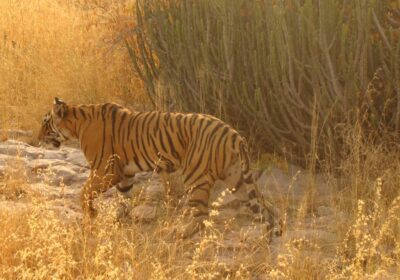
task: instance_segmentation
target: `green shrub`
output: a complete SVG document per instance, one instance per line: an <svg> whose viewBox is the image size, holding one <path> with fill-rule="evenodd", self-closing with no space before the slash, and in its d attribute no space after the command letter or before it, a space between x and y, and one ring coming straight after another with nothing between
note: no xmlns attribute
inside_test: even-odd
<svg viewBox="0 0 400 280"><path fill-rule="evenodd" d="M371 1L359 0L351 1L329 0L278 1L272 0L199 0L195 1L165 0L137 1L136 13L137 27L126 41L134 68L139 74L154 105L165 110L179 110L211 113L224 119L257 144L262 150L289 155L303 163L312 165L320 159L338 159L343 151L341 129L348 124L362 123L360 116L372 123L373 129L385 122L384 127L398 128L397 96L399 89L400 50L398 20L399 4L395 1ZM379 95L382 100L377 103L364 95L368 85L378 66L382 66L386 84ZM391 112L391 118L381 117L387 99L393 100L396 105ZM371 105L376 109L375 118L369 115Z"/></svg>

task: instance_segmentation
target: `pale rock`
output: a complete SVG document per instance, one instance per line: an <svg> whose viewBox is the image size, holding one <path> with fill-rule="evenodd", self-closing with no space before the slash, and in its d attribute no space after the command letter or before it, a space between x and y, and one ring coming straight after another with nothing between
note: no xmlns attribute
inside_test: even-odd
<svg viewBox="0 0 400 280"><path fill-rule="evenodd" d="M305 230L300 230L288 231L283 234L281 238L282 242L288 242L289 240L300 239L312 241L316 242L318 244L334 244L338 242L338 237L334 233L319 229L303 229Z"/></svg>
<svg viewBox="0 0 400 280"><path fill-rule="evenodd" d="M27 159L23 158L16 158L15 156L9 155L0 154L0 166L15 166L16 164L21 165L21 164L23 165L27 164Z"/></svg>
<svg viewBox="0 0 400 280"><path fill-rule="evenodd" d="M4 155L15 156L21 155L22 152L26 146L21 145L16 145L8 142L12 142L10 141L6 141L6 142L0 143L0 154Z"/></svg>
<svg viewBox="0 0 400 280"><path fill-rule="evenodd" d="M41 149L31 146L23 142L22 142L15 140L7 140L7 141L0 143L0 154L9 155L17 157L28 158L30 159L39 158L43 156L43 151L41 151Z"/></svg>
<svg viewBox="0 0 400 280"><path fill-rule="evenodd" d="M39 182L35 183L31 183L29 186L31 190L45 197L51 198L52 199L60 197L61 194L60 189L54 187L42 182Z"/></svg>
<svg viewBox="0 0 400 280"><path fill-rule="evenodd" d="M14 139L22 137L32 137L33 135L33 131L29 130L29 131L14 129L0 129L0 135L4 136L10 139Z"/></svg>
<svg viewBox="0 0 400 280"><path fill-rule="evenodd" d="M156 208L155 206L147 205L141 205L134 207L132 211L132 217L135 219L147 221L145 220L151 220L155 219L156 215Z"/></svg>
<svg viewBox="0 0 400 280"><path fill-rule="evenodd" d="M70 168L71 168L71 170L77 174L85 173L86 174L90 174L87 172L91 170L90 169L86 167L81 167L83 166L73 164L67 161L63 161L66 163L64 165Z"/></svg>
<svg viewBox="0 0 400 280"><path fill-rule="evenodd" d="M310 192L313 192L315 205L324 205L330 201L336 192L333 187L327 183L327 178L325 178L324 174L318 174L313 176L306 170L301 170L300 168L296 168L292 165L288 172L287 172L275 167L273 167L268 170L263 172L259 178L257 183L263 195L271 201L280 202L285 201L289 201L292 207L297 208L298 206Z"/></svg>
<svg viewBox="0 0 400 280"><path fill-rule="evenodd" d="M0 154L0 164L3 165L9 160L11 159L14 160L15 158L15 156L8 155L4 154Z"/></svg>
<svg viewBox="0 0 400 280"><path fill-rule="evenodd" d="M146 185L145 191L145 195L146 199L154 201L159 201L164 199L165 197L165 193L163 184L157 184L153 182L149 183L151 184Z"/></svg>
<svg viewBox="0 0 400 280"><path fill-rule="evenodd" d="M55 166L64 165L65 163L65 161L57 159L47 159L41 158L43 159L35 159L28 162L27 167L33 172L35 172L39 170L47 169L51 168Z"/></svg>
<svg viewBox="0 0 400 280"><path fill-rule="evenodd" d="M65 160L66 158L67 153L61 150L54 150L40 149L41 151L42 156L38 158L40 158L52 160L54 159L59 160Z"/></svg>
<svg viewBox="0 0 400 280"><path fill-rule="evenodd" d="M79 184L81 187L85 183L89 176L89 170L85 170L87 171L82 171L78 173L76 173L73 181L72 184Z"/></svg>
<svg viewBox="0 0 400 280"><path fill-rule="evenodd" d="M44 156L44 151L41 149L36 147L30 146L29 146L22 150L21 156L31 159L36 159L45 157Z"/></svg>
<svg viewBox="0 0 400 280"><path fill-rule="evenodd" d="M54 166L50 169L54 172L55 176L54 175L53 183L57 185L61 183L61 182L65 184L65 185L69 185L73 183L76 179L76 174L70 167L59 165L55 166Z"/></svg>
<svg viewBox="0 0 400 280"><path fill-rule="evenodd" d="M80 149L78 149L67 147L63 147L62 151L66 153L66 158L65 160L70 163L75 165L87 168L89 168L88 162L87 161L83 153Z"/></svg>
<svg viewBox="0 0 400 280"><path fill-rule="evenodd" d="M0 153L0 172L1 176L5 176L3 175L8 174L15 176L19 176L23 175L25 176L27 174L26 169L26 165L27 167L28 160L24 158L16 158L12 156L6 155L1 155Z"/></svg>
<svg viewBox="0 0 400 280"><path fill-rule="evenodd" d="M1 143L0 142L0 146L4 145L7 146L23 146L27 147L32 146L24 142L16 140L7 140L5 141Z"/></svg>

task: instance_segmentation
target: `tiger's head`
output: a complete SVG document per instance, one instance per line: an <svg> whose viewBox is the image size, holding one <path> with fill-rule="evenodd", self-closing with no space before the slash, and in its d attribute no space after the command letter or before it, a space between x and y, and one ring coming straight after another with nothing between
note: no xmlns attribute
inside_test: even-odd
<svg viewBox="0 0 400 280"><path fill-rule="evenodd" d="M56 148L60 147L61 143L66 141L70 138L70 134L68 130L62 125L62 121L67 114L67 104L60 99L56 97L54 103L52 111L45 114L43 118L41 126L38 137L39 141L39 145L44 146Z"/></svg>

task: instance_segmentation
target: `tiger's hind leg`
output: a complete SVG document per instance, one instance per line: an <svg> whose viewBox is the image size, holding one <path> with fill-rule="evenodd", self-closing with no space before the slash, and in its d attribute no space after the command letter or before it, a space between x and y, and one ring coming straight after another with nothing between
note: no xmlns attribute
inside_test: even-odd
<svg viewBox="0 0 400 280"><path fill-rule="evenodd" d="M191 184L192 186L187 192L188 195L186 204L184 207L183 224L178 231L180 238L186 238L191 236L200 230L204 226L203 221L208 218L208 211L210 191L212 184L207 180L207 176L204 176L201 181L195 182Z"/></svg>
<svg viewBox="0 0 400 280"><path fill-rule="evenodd" d="M239 201L249 209L253 216L255 221L261 222L266 224L268 232L272 235L275 223L275 212L272 206L265 203L262 195L259 191L256 185L252 181L251 177L246 179L243 173L242 168L240 161L236 161L225 171L225 177L223 181L225 185L229 188Z"/></svg>
<svg viewBox="0 0 400 280"><path fill-rule="evenodd" d="M247 189L248 201L244 204L248 207L255 217L255 220L261 222L266 223L269 232L271 237L272 237L275 225L275 218L276 214L274 210L272 205L268 204L264 201L263 196L260 192L257 187L254 183L251 184L245 183L246 189Z"/></svg>

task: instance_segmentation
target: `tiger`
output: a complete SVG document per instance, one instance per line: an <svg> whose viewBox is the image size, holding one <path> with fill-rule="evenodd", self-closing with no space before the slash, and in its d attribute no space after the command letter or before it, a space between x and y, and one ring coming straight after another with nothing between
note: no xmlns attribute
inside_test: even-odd
<svg viewBox="0 0 400 280"><path fill-rule="evenodd" d="M267 223L267 227L271 234L274 226L273 214L263 201L262 196L255 184L250 168L250 161L246 141L235 129L214 116L197 113L178 113L154 111L143 112L133 111L114 103L79 105L70 105L56 97L51 111L44 116L38 138L41 143L49 144L56 148L69 139L77 139L91 170L90 175L81 192L81 203L83 212L94 218L97 212L93 205L93 201L98 194L115 186L120 193L128 197L134 185L133 180L136 173L154 171L161 175L170 174L180 169L188 198L185 203L185 222L179 235L184 238L191 236L202 228L204 219L208 217L210 192L217 180L223 182L227 189L235 193L246 194L245 204L255 216Z"/></svg>

